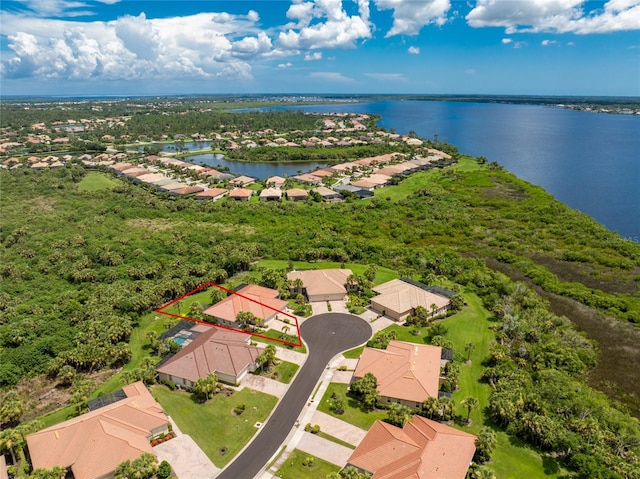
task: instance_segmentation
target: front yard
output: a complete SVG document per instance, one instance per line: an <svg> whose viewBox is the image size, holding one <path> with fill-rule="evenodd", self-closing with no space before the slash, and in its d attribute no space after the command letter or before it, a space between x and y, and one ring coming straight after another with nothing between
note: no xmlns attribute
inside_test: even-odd
<svg viewBox="0 0 640 479"><path fill-rule="evenodd" d="M161 386L155 386L152 391L153 395L182 432L191 436L198 445L217 467L223 467L232 460L235 456L258 431L254 424L258 422L264 422L277 403L277 398L273 396L253 390L245 388L228 397L222 394L217 394L209 401L205 403L194 402L190 393L175 391L171 391ZM232 410L241 405L245 406L244 412L240 415L235 415Z"/></svg>
<svg viewBox="0 0 640 479"><path fill-rule="evenodd" d="M339 471L340 467L316 457L312 456L295 448L277 472L276 477L284 479L293 479L314 478L323 479L330 473ZM312 457L312 465L304 465L305 460L307 460Z"/></svg>

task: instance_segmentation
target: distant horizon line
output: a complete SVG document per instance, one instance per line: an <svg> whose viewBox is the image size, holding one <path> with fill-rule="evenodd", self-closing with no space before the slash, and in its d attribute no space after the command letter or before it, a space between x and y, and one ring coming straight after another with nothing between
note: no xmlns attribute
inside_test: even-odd
<svg viewBox="0 0 640 479"><path fill-rule="evenodd" d="M456 93L446 94L401 93L281 93L259 92L261 93L167 93L145 94L141 93L121 94L85 94L75 95L53 94L18 94L0 95L0 101L7 99L74 99L107 98L117 99L138 98L169 98L192 97L240 98L261 97L270 97L299 98L310 97L347 99L352 98L395 97L442 98L498 98L567 99L571 98L582 99L630 99L640 101L640 96L626 95L586 95L504 94L460 94Z"/></svg>

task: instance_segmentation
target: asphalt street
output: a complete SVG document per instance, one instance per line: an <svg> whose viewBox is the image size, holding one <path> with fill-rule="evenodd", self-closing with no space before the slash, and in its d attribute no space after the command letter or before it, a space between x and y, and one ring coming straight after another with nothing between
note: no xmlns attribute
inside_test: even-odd
<svg viewBox="0 0 640 479"><path fill-rule="evenodd" d="M330 360L339 353L353 348L366 342L372 336L372 329L367 322L353 315L341 313L325 313L310 318L301 324L301 334L307 345L309 356L296 378L268 421L262 428L251 444L231 463L220 474L217 479L252 479L263 469L285 440L303 409Z"/></svg>

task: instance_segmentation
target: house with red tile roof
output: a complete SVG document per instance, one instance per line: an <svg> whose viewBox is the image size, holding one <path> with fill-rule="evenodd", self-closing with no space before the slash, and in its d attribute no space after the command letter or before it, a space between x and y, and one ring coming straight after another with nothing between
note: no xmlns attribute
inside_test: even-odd
<svg viewBox="0 0 640 479"><path fill-rule="evenodd" d="M207 200L211 199L215 201L222 198L230 192L226 189L220 188L211 188L199 193L195 197L195 199L200 200Z"/></svg>
<svg viewBox="0 0 640 479"><path fill-rule="evenodd" d="M252 372L258 367L256 359L264 349L250 345L250 336L245 334L212 326L208 326L202 333L168 360L159 366L157 370L161 381L170 381L181 387L189 388L193 386L198 379L207 376L211 373L215 373L219 380L231 384L238 384L247 373Z"/></svg>
<svg viewBox="0 0 640 479"><path fill-rule="evenodd" d="M256 285L247 285L215 304L204 310L204 314L213 317L221 325L237 328L242 326L236 318L239 312L250 312L256 317L263 320L263 324L267 324L280 311L284 311L289 302L279 299L279 291L272 289Z"/></svg>
<svg viewBox="0 0 640 479"><path fill-rule="evenodd" d="M238 201L249 201L249 200L253 194L253 190L241 188L235 188L229 192L228 197L230 199Z"/></svg>
<svg viewBox="0 0 640 479"><path fill-rule="evenodd" d="M266 186L272 186L278 188L279 188L283 187L286 182L286 179L279 176L273 176L268 178L265 182Z"/></svg>
<svg viewBox="0 0 640 479"><path fill-rule="evenodd" d="M118 465L126 460L134 460L144 453L154 453L150 443L151 438L168 432L169 421L162 408L153 398L141 381L121 388L126 397L111 404L27 436L26 440L34 469L62 466L72 473L73 477L87 479L100 479L112 477Z"/></svg>
<svg viewBox="0 0 640 479"><path fill-rule="evenodd" d="M474 454L476 437L468 433L423 417L416 415L402 428L377 420L348 460L347 464L372 474L372 479L464 479L466 475Z"/></svg>
<svg viewBox="0 0 640 479"><path fill-rule="evenodd" d="M253 178L246 176L239 176L230 181L230 185L231 184L238 187L245 186L255 183L255 178Z"/></svg>
<svg viewBox="0 0 640 479"><path fill-rule="evenodd" d="M440 384L440 375L442 364L442 349L436 346L415 344L396 340L392 340L386 349L365 348L358 362L353 375L353 381L363 378L369 372L376 377L379 402L384 403L400 403L413 409L421 408L424 401L431 396L437 398Z"/></svg>

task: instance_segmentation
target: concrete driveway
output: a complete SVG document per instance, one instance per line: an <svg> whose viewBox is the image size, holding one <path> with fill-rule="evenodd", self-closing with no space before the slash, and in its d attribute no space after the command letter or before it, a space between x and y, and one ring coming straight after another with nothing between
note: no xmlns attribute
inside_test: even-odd
<svg viewBox="0 0 640 479"><path fill-rule="evenodd" d="M285 395L258 434L254 439L234 461L219 474L219 479L250 479L256 476L279 449L294 425L330 360L339 353L353 348L367 341L372 336L372 329L367 322L355 316L341 313L327 313L310 318L301 325L301 334L308 346L309 356Z"/></svg>

